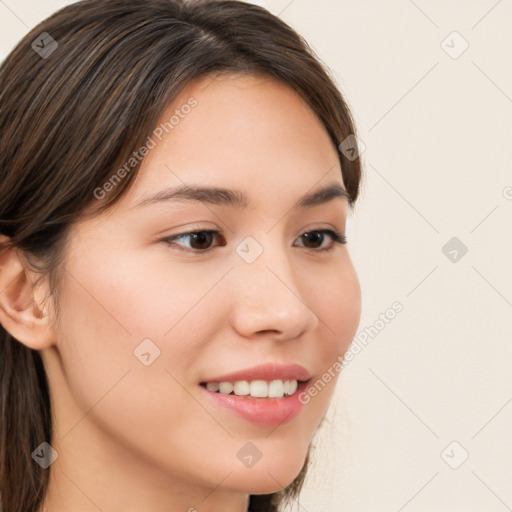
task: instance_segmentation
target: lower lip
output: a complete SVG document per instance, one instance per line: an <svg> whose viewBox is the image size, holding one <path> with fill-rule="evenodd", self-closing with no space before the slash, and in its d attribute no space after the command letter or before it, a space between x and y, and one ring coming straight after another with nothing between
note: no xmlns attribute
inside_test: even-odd
<svg viewBox="0 0 512 512"><path fill-rule="evenodd" d="M298 416L302 409L303 405L299 399L299 394L306 389L308 382L299 382L296 392L292 395L281 398L257 398L232 394L224 394L217 392L213 392L202 386L199 388L220 406L231 410L243 418L256 424L266 426L275 426L286 423Z"/></svg>

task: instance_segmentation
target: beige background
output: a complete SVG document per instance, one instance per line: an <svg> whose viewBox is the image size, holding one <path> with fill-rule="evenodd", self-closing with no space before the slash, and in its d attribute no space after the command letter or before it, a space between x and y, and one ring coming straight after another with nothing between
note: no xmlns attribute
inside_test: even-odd
<svg viewBox="0 0 512 512"><path fill-rule="evenodd" d="M512 371L512 133L511 0L438 0L342 1L270 0L262 3L301 32L334 73L354 112L364 150L365 183L349 232L349 243L363 289L363 311L359 332L372 332L368 342L342 372L327 424L319 437L315 463L301 499L293 509L305 512L351 511L408 512L499 512L512 509ZM68 1L5 0L0 2L0 58L34 25ZM383 327L376 320L398 300L404 309ZM457 245L441 250L455 236ZM469 249L462 257L461 242Z"/></svg>

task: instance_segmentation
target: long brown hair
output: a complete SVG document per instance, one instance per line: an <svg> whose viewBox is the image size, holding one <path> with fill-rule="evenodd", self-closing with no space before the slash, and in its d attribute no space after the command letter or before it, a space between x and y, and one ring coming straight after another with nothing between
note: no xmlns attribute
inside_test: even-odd
<svg viewBox="0 0 512 512"><path fill-rule="evenodd" d="M355 131L349 110L330 74L302 37L276 16L255 5L227 0L83 0L61 9L34 28L19 43L0 66L0 234L9 237L3 250L14 246L41 277L48 276L56 305L60 270L69 227L88 210L92 216L104 212L125 193L137 174L138 164L100 202L93 195L151 134L163 110L192 79L215 73L264 73L285 83L299 93L321 120L335 147ZM0 324L0 495L4 512L36 512L44 500L50 469L43 469L31 459L31 454L41 442L52 439L51 396L41 355L16 340ZM297 498L304 482L310 456L309 450L302 469L292 484L273 494L250 496L250 511L276 512L279 506ZM359 159L348 159L340 150L339 155L344 182L352 204L357 198L361 172Z"/></svg>

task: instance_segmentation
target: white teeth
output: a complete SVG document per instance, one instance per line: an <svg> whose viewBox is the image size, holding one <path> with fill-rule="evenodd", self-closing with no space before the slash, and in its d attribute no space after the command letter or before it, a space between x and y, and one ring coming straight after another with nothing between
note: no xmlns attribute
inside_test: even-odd
<svg viewBox="0 0 512 512"><path fill-rule="evenodd" d="M250 395L254 397L268 397L268 384L266 381L260 380L255 380L250 383Z"/></svg>
<svg viewBox="0 0 512 512"><path fill-rule="evenodd" d="M268 388L268 397L274 397L278 398L283 396L284 394L284 384L282 380L274 380L269 383Z"/></svg>
<svg viewBox="0 0 512 512"><path fill-rule="evenodd" d="M234 387L232 383L228 382L220 382L219 385L219 389L220 393L225 394L229 394L233 391Z"/></svg>
<svg viewBox="0 0 512 512"><path fill-rule="evenodd" d="M262 380L256 380L252 381L220 382L210 382L206 384L206 388L210 391L217 392L224 394L228 394L233 393L239 396L245 396L249 395L256 398L280 398L291 395L297 390L298 383L297 380L273 380L269 382Z"/></svg>
<svg viewBox="0 0 512 512"><path fill-rule="evenodd" d="M250 386L248 381L236 381L234 384L234 393L241 396L248 395L250 392Z"/></svg>

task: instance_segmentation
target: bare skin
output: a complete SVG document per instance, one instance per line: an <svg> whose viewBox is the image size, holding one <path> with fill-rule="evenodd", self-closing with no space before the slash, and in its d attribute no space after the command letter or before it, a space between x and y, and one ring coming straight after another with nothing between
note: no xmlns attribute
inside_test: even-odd
<svg viewBox="0 0 512 512"><path fill-rule="evenodd" d="M334 182L344 187L337 151L324 128L308 105L288 87L265 76L234 76L215 79L208 77L190 83L161 118L168 121L174 110L194 96L198 103L145 157L134 185L112 209L98 217L72 225L65 256L65 276L59 293L61 310L57 321L46 283L33 290L34 273L25 271L15 250L0 255L0 321L16 339L41 352L47 369L53 401L54 437L50 442L59 455L51 468L51 480L44 508L49 512L97 512L168 511L246 512L249 494L272 493L292 482L301 469L312 437L330 402L337 378L331 380L302 410L296 418L275 428L258 426L206 400L198 383L212 376L267 363L299 363L317 379L345 352L357 329L360 315L360 286L346 246L335 242L327 235L309 247L302 234L327 228L344 234L349 202L339 197L311 208L292 208L302 195ZM136 206L145 197L182 184L225 187L245 193L250 203L245 207L173 200ZM220 232L202 253L189 235L169 245L163 238L200 229ZM248 265L234 249L247 237L254 237L264 252ZM160 349L160 355L146 367L133 353L146 338ZM263 454L251 469L242 464L236 453L250 440Z"/></svg>

